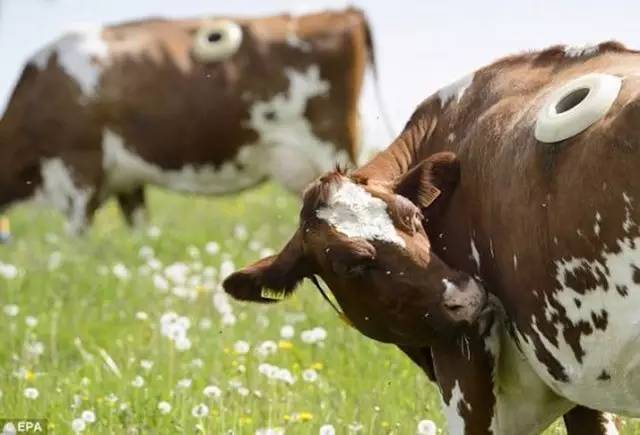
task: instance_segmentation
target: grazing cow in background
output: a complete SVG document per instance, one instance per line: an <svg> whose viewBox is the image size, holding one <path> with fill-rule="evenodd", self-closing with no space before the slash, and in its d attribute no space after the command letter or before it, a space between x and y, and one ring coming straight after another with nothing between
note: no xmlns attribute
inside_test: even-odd
<svg viewBox="0 0 640 435"><path fill-rule="evenodd" d="M431 96L418 108L399 137L369 163L347 176L336 172L321 178L307 191L298 230L282 252L229 276L224 288L240 299L260 300L260 288L265 286L288 291L302 278L319 274L334 292L351 323L367 335L396 343L439 384L451 434L537 434L562 414L569 434L614 434L618 431L613 413L640 417L640 176L637 168L640 163L640 53L613 42L578 48L560 46L501 59ZM430 318L434 312L423 299L459 293L471 281L456 281L445 275L441 282L433 278L434 261L477 279L498 300L489 329L482 318L461 340L445 340L408 327L421 310ZM413 297L406 291L413 285L424 287ZM466 298L457 310L468 310L472 299ZM333 253L324 258L317 255L323 248Z"/></svg>
<svg viewBox="0 0 640 435"><path fill-rule="evenodd" d="M207 18L188 20L146 20L105 27L89 28L68 33L33 56L24 69L0 124L0 210L13 202L34 198L42 199L66 214L72 232L81 232L90 221L95 209L110 197L115 195L127 220L133 224L144 218L144 184L152 184L181 192L216 195L237 192L272 178L297 193L309 182L338 163L354 163L358 152L359 135L357 106L367 61L374 67L372 40L367 20L360 10L349 9L296 17L285 15L257 19Z"/></svg>

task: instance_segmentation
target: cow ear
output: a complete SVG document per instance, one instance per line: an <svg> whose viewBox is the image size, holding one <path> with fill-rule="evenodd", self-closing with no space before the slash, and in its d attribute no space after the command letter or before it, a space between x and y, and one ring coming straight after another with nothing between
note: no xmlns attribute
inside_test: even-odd
<svg viewBox="0 0 640 435"><path fill-rule="evenodd" d="M445 202L447 197L454 191L460 177L460 166L459 161L454 153L448 152L440 152L432 155L414 167L398 179L394 188L394 192L409 199L422 209L428 209L432 204Z"/></svg>
<svg viewBox="0 0 640 435"><path fill-rule="evenodd" d="M253 264L232 274L224 280L223 285L225 291L237 299L265 303L278 301L288 296L303 279L309 275L303 253L302 238L299 229L285 246L280 253L264 258Z"/></svg>

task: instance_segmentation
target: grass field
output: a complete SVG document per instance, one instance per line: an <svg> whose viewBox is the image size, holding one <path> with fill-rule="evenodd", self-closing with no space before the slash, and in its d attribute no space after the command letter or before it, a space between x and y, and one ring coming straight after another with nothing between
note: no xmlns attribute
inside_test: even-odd
<svg viewBox="0 0 640 435"><path fill-rule="evenodd" d="M0 247L0 336L0 417L49 418L50 433L65 434L81 428L83 433L126 434L224 433L253 434L264 428L281 428L288 434L317 434L324 425L333 425L337 434L415 434L419 420L430 419L443 428L439 396L426 377L393 347L372 342L343 324L312 287L305 285L291 300L267 307L229 302L219 288L220 277L274 249L278 249L291 233L296 221L297 201L271 185L229 198L192 198L151 191L150 204L152 226L144 233L129 232L112 203L101 210L87 237L76 239L65 236L60 215L27 206L11 211L14 243ZM627 423L623 433L640 433L640 426ZM562 425L556 425L547 433L563 433Z"/></svg>

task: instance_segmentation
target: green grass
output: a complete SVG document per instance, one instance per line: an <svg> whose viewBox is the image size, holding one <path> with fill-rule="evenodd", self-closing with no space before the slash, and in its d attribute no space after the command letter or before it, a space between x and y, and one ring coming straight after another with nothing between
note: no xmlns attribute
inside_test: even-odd
<svg viewBox="0 0 640 435"><path fill-rule="evenodd" d="M55 213L32 207L20 207L11 212L14 243L0 247L0 261L18 266L19 273L13 280L0 277L0 393L0 417L49 418L50 433L70 434L72 421L88 409L96 413L96 423L86 425L85 433L124 434L227 433L254 434L258 428L281 427L289 434L315 434L323 424L333 424L338 434L349 433L351 427L362 425L361 434L413 434L419 420L429 418L443 428L439 394L420 371L394 347L373 342L343 324L312 287L305 285L289 301L268 307L230 302L237 322L225 325L212 297L219 292L219 271L233 264L239 267L257 259L264 248L278 249L295 227L298 201L270 185L232 198L194 198L150 191L151 223L161 230L159 237L128 231L113 203L102 209L87 237L75 239L64 235L62 219ZM190 349L181 352L161 331L160 316L171 311L190 319ZM158 288L152 277L176 262L186 263L191 281L176 290ZM289 370L297 380L293 385L268 378L257 369L264 362ZM315 344L304 343L300 332L321 326L328 332L325 340ZM267 339L280 344L276 352L263 358L255 350ZM153 248L153 257L162 264L156 272L139 253L144 246ZM205 396L202 390L210 384L219 387L223 393L218 399ZM210 409L205 418L194 417L191 410L202 403ZM302 372L313 367L319 376L315 382L304 382ZM234 351L237 341L248 341L252 349L245 355ZM284 341L279 334L284 325L294 326L295 336ZM210 240L219 243L220 251L212 255L204 248ZM113 273L121 263L131 276L122 280ZM163 415L157 407L162 400L171 404L171 411ZM37 388L38 399L25 398L25 388ZM639 425L627 424L624 433L640 433ZM142 387L132 385L138 375L145 381ZM177 386L184 379L192 380L189 387ZM564 433L559 424L548 433ZM141 361L150 361L154 366L143 368ZM12 313L11 305L17 305L18 313Z"/></svg>

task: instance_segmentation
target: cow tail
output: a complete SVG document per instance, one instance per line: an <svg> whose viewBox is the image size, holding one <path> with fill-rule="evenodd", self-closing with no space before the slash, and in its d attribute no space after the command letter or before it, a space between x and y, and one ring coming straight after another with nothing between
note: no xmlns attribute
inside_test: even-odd
<svg viewBox="0 0 640 435"><path fill-rule="evenodd" d="M380 85L379 76L376 60L375 51L375 46L372 31L368 19L363 15L363 19L365 34L365 42L367 50L368 62L372 73L375 96L379 111L380 114L391 139L395 138L396 134L385 104L383 99Z"/></svg>

